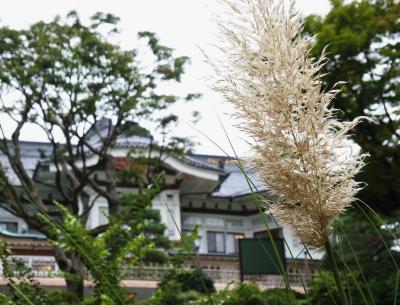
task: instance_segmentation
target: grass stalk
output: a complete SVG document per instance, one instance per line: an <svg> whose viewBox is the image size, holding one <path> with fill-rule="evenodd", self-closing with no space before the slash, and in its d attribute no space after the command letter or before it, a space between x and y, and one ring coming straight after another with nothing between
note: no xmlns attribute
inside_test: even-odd
<svg viewBox="0 0 400 305"><path fill-rule="evenodd" d="M365 293L356 277L354 275L350 267L347 263L344 257L344 253L342 245L343 242L340 236L340 241L338 245L339 247L341 262L345 268L347 273L349 274L356 287L362 298L365 305L369 305L370 304ZM351 292L352 294L350 283L347 276L346 279L348 286L348 292L350 303L352 303L351 300L352 297ZM365 285L368 286L368 282L365 282ZM362 270L359 272L363 273Z"/></svg>
<svg viewBox="0 0 400 305"><path fill-rule="evenodd" d="M338 290L340 299L341 305L349 305L342 282L341 283L340 275L335 255L330 242L327 238L324 245L326 252L329 264L331 265L335 282Z"/></svg>
<svg viewBox="0 0 400 305"><path fill-rule="evenodd" d="M369 222L373 228L376 234L378 235L390 257L395 267L397 272L396 276L396 280L394 288L393 304L396 305L398 304L397 300L398 290L399 292L400 278L400 268L392 254L391 250L389 246L380 232L374 220L375 219L380 225L384 225L385 223L384 222L375 211L371 208L365 203L360 200L358 200L355 204ZM367 208L374 218L374 219L371 219L368 212L364 210L364 209L360 204L360 203L367 207ZM391 234L393 236L394 240L397 240L397 237L395 235ZM393 232L388 231L391 233Z"/></svg>
<svg viewBox="0 0 400 305"><path fill-rule="evenodd" d="M340 229L341 233L340 235L347 244L353 257L362 278L372 304L375 305L375 301L369 284L366 277L362 267L353 247L343 227L343 225L339 220L336 227Z"/></svg>

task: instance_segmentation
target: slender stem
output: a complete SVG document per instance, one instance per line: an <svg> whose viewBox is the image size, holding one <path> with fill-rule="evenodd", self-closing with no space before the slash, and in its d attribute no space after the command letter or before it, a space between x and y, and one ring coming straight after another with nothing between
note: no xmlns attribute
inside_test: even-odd
<svg viewBox="0 0 400 305"><path fill-rule="evenodd" d="M339 292L340 300L342 305L349 305L340 277L338 268L337 263L334 252L331 246L329 239L327 239L325 243L325 248L327 255L328 260L332 268L335 282Z"/></svg>

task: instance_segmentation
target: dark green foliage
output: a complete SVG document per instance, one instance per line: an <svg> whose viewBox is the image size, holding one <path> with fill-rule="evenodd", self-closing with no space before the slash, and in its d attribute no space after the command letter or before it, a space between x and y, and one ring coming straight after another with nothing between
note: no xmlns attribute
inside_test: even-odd
<svg viewBox="0 0 400 305"><path fill-rule="evenodd" d="M46 297L45 296L47 304L51 305L49 304L55 305L53 304L62 305L80 305L82 304L80 300L75 294L57 290L53 290L47 289L49 290L44 290Z"/></svg>
<svg viewBox="0 0 400 305"><path fill-rule="evenodd" d="M322 271L314 276L310 286L309 293L309 297L312 305L333 305L339 303L340 298L335 280L331 272ZM361 305L365 303L359 303L360 299L359 293L357 293L354 283L350 287L351 299L354 303L352 304L357 304ZM345 288L346 295L349 295L349 288L348 283L352 283L350 277L346 278L343 276L341 276L342 282Z"/></svg>
<svg viewBox="0 0 400 305"><path fill-rule="evenodd" d="M174 281L170 281L164 285L164 288L157 289L155 293L151 298L147 300L142 303L144 305L187 305L189 301L193 301L198 299L203 296L199 292L190 290L188 291L182 291L182 286L178 282Z"/></svg>
<svg viewBox="0 0 400 305"><path fill-rule="evenodd" d="M143 302L144 305L185 305L189 304L189 301L195 301L216 291L213 285L213 281L206 275L204 273L193 270L183 270L173 268L164 277L154 295L149 299Z"/></svg>
<svg viewBox="0 0 400 305"><path fill-rule="evenodd" d="M342 90L334 101L334 106L342 111L338 114L344 119L351 120L358 116L365 116L373 120L363 122L355 128L353 139L361 146L362 150L371 154L367 165L357 179L367 183L368 187L360 192L359 198L378 210L388 213L399 208L400 186L400 136L399 124L400 74L399 62L400 58L400 43L398 34L400 30L400 5L399 1L376 0L346 1L336 0L332 2L333 8L325 17L313 16L307 17L305 30L309 33L317 35L311 52L313 56L318 57L327 45L328 62L321 73L328 73L324 78L325 86L330 89L339 81L346 81L341 86Z"/></svg>
<svg viewBox="0 0 400 305"><path fill-rule="evenodd" d="M171 248L171 241L164 235L165 225L161 223L161 219L159 211L152 209L152 200L158 193L158 189L154 185L146 190L142 190L137 193L124 193L122 196L122 209L120 218L114 220L110 218L111 221L115 221L125 228L132 228L129 230L122 230L116 235L112 237L108 243L110 248L118 247L125 242L141 236L144 238L144 244L153 244L153 247L146 252L142 259L143 262L166 263L168 259L166 250ZM163 248L163 252L159 250Z"/></svg>
<svg viewBox="0 0 400 305"><path fill-rule="evenodd" d="M286 289L272 288L274 289L269 289L263 292L263 297L265 304L272 305L288 305L293 304L292 298L289 294ZM294 294L296 298L296 304L300 305L301 304L308 304L308 303L304 295L293 291Z"/></svg>
<svg viewBox="0 0 400 305"><path fill-rule="evenodd" d="M240 305L244 304L253 305L262 305L267 304L262 295L258 286L250 284L241 284L236 287L233 291L228 294L229 298L224 304L229 305Z"/></svg>
<svg viewBox="0 0 400 305"><path fill-rule="evenodd" d="M382 227L377 221L372 214L367 211L354 211L342 217L342 222L336 226L336 231L339 238L339 242L335 248L336 252L340 257L339 268L344 271L351 271L359 283L360 287L356 287L354 279L350 278L350 285L354 292L354 298L357 294L361 298L359 290L362 289L368 299L372 297L377 305L388 305L393 303L396 286L396 278L399 273L398 265L400 261L400 253L391 249L397 244L393 237L400 235L395 226L390 229ZM398 299L400 296L400 291L398 290Z"/></svg>
<svg viewBox="0 0 400 305"><path fill-rule="evenodd" d="M195 241L199 239L198 230L197 224L193 229L188 232L182 235L178 245L176 245L171 253L170 260L171 264L176 268L181 268L184 262L189 260L192 258L194 265L197 263L194 261L192 256L195 254Z"/></svg>
<svg viewBox="0 0 400 305"><path fill-rule="evenodd" d="M231 290L228 288L221 291L211 296L214 304L223 305L298 305L302 304L304 297L300 295L297 295L298 299L295 304L294 304L290 295L285 289L270 289L262 292L256 284L248 283L242 283L244 284L239 284ZM207 305L211 304L207 298L203 297L203 298L191 304L196 305Z"/></svg>
<svg viewBox="0 0 400 305"><path fill-rule="evenodd" d="M201 293L205 294L215 292L215 290L212 279L211 279L204 273L200 271L192 270L172 269L167 273L166 273L159 285L160 288L165 290L170 282L176 282L181 287L181 291L183 292L191 290Z"/></svg>
<svg viewBox="0 0 400 305"><path fill-rule="evenodd" d="M339 299L339 296L334 278L331 272L320 272L314 277L311 283L311 287L309 291L309 296L312 301L312 305L329 305L334 304L335 301Z"/></svg>

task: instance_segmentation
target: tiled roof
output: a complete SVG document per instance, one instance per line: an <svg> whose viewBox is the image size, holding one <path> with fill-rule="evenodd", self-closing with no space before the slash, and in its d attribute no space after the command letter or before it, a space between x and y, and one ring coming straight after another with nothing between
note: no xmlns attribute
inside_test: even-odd
<svg viewBox="0 0 400 305"><path fill-rule="evenodd" d="M52 146L50 143L26 141L28 142L20 141L21 153L21 158L25 168L30 176L32 177L40 160L45 161L51 160L52 150ZM120 148L144 148L150 145L151 138L147 137L133 135L131 136L123 135L117 139L115 147ZM193 156L184 156L181 160L187 164L199 168L223 172L218 166L192 157ZM6 171L9 179L12 184L17 185L21 184L17 176L12 169L6 156L0 153L0 163ZM132 158L126 157L114 158L119 170L125 167L132 163Z"/></svg>
<svg viewBox="0 0 400 305"><path fill-rule="evenodd" d="M190 165L201 168L219 171L221 172L225 172L219 166L197 159L191 155L186 155L183 159L184 162Z"/></svg>
<svg viewBox="0 0 400 305"><path fill-rule="evenodd" d="M181 160L185 163L198 168L206 169L216 171L221 173L221 182L217 189L208 194L213 197L220 197L233 198L250 194L251 190L245 177L241 171L234 163L234 158L225 156L206 155L196 154L185 155ZM52 148L51 143L35 142L21 142L20 146L21 148L22 161L28 173L32 176L41 158L51 158ZM115 147L122 148L146 148L151 142L151 136L143 136L122 134L117 140ZM268 191L268 188L261 181L255 170L246 169L245 172L253 185L254 189L259 192ZM14 173L9 164L6 157L0 154L0 162L6 170L11 183L18 185L20 184L18 178ZM115 158L116 166L125 168L132 163L132 159L123 157L124 158Z"/></svg>

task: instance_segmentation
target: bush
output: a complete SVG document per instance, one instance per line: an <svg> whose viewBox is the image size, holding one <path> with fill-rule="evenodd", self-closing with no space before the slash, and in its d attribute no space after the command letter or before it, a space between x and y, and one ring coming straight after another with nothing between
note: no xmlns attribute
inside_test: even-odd
<svg viewBox="0 0 400 305"><path fill-rule="evenodd" d="M166 287L168 283L174 281L180 286L180 290L183 292L192 290L201 293L210 293L215 292L214 284L211 278L207 275L201 271L191 270L173 269L165 274L159 286L162 290Z"/></svg>
<svg viewBox="0 0 400 305"><path fill-rule="evenodd" d="M151 298L141 303L144 305L186 305L201 298L206 294L209 294L216 291L215 290L213 282L207 275L202 272L198 272L194 270L189 270L173 269L166 273L159 285L159 287Z"/></svg>
<svg viewBox="0 0 400 305"><path fill-rule="evenodd" d="M263 292L263 298L265 302L265 304L272 305L288 305L293 304L292 298L286 289L274 288L273 289L269 289ZM296 300L296 304L302 304L301 300L304 300L304 304L308 304L305 299L305 295L298 293L294 292L294 293Z"/></svg>
<svg viewBox="0 0 400 305"><path fill-rule="evenodd" d="M301 304L297 299L295 304L293 304L291 300L288 292L284 289L270 289L263 292L260 289L256 284L248 283L243 283L238 285L233 289L229 291L229 287L211 296L213 300L214 304L223 305L294 305ZM209 298L204 297L196 302L191 303L191 305L210 305Z"/></svg>

